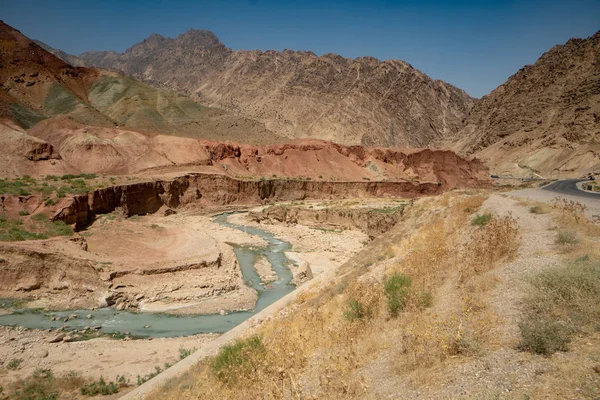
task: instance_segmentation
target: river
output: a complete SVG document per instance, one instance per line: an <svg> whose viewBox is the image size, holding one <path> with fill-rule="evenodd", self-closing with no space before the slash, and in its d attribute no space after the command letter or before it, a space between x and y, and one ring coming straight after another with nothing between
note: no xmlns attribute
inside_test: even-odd
<svg viewBox="0 0 600 400"><path fill-rule="evenodd" d="M0 305L11 310L12 314L0 315L0 325L20 326L32 329L59 329L64 327L68 330L80 330L86 327L100 327L98 331L104 333L125 333L134 337L172 337L187 336L202 333L222 333L231 329L294 290L295 286L291 284L292 276L289 266L290 262L283 253L291 248L291 244L276 237L271 232L258 228L234 224L226 220L231 213L222 213L213 218L215 223L252 234L262 238L269 243L266 248L245 247L232 245L239 262L245 282L258 291L259 296L254 310L234 312L224 315L217 314L209 315L186 315L180 316L161 313L138 313L107 308L92 310L77 310L51 311L13 307L20 303L9 300L0 300ZM261 285L259 277L252 265L259 255L264 255L271 264L278 275L278 280L266 286ZM63 320L70 315L78 316L66 322ZM63 321L52 320L53 317L62 318ZM85 318L91 314L91 318Z"/></svg>

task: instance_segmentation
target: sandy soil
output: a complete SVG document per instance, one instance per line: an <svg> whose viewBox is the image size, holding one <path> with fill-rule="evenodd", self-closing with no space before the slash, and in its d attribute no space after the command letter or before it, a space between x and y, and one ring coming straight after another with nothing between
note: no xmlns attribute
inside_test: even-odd
<svg viewBox="0 0 600 400"><path fill-rule="evenodd" d="M79 342L48 343L56 336L55 332L6 327L0 327L0 383L5 384L18 378L28 376L37 368L51 368L57 376L74 370L85 377L96 378L102 377L111 380L122 374L135 385L138 375L143 376L154 371L154 366L164 367L164 363L179 361L179 348L190 349L199 348L215 339L219 335L197 335L179 338L162 338L135 340L117 340L103 337ZM20 368L14 372L4 367L13 359L23 359Z"/></svg>

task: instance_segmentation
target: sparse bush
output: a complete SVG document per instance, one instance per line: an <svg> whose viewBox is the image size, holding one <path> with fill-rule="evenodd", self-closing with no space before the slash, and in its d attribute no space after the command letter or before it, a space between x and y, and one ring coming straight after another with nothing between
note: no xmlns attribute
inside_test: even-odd
<svg viewBox="0 0 600 400"><path fill-rule="evenodd" d="M492 218L492 214L485 214L481 215L477 215L472 221L472 225L482 227L486 225Z"/></svg>
<svg viewBox="0 0 600 400"><path fill-rule="evenodd" d="M45 200L44 204L47 206L52 206L56 204L54 200L51 198L47 198L49 199Z"/></svg>
<svg viewBox="0 0 600 400"><path fill-rule="evenodd" d="M463 254L461 277L461 281L464 281L474 274L484 272L494 267L495 264L504 260L509 260L517 255L520 242L519 229L518 225L515 219L510 216L492 218L489 222L473 232Z"/></svg>
<svg viewBox="0 0 600 400"><path fill-rule="evenodd" d="M118 392L120 388L124 387L129 386L129 381L124 376L118 375L114 381L106 382L102 376L96 381L91 382L85 385L80 388L80 393L87 396L106 395L114 394Z"/></svg>
<svg viewBox="0 0 600 400"><path fill-rule="evenodd" d="M579 240L577 236L574 232L561 230L557 234L557 236L555 240L555 243L561 245L571 245L576 244L580 241Z"/></svg>
<svg viewBox="0 0 600 400"><path fill-rule="evenodd" d="M106 382L102 376L96 381L94 381L85 385L81 387L80 391L82 395L91 396L95 396L99 394L106 395L113 394L118 392L118 388L116 383L112 381Z"/></svg>
<svg viewBox="0 0 600 400"><path fill-rule="evenodd" d="M238 377L251 374L256 364L260 361L266 350L260 336L251 336L250 338L237 340L232 344L224 346L212 362L212 369L217 378L224 383L233 383L237 381Z"/></svg>
<svg viewBox="0 0 600 400"><path fill-rule="evenodd" d="M344 311L343 315L345 319L352 322L353 321L362 319L366 316L366 312L362 304L356 299L353 299L348 302L348 308Z"/></svg>
<svg viewBox="0 0 600 400"><path fill-rule="evenodd" d="M183 348L183 346L182 345L179 349L179 359L182 360L186 358L190 355L195 351L196 351L196 348L189 349Z"/></svg>
<svg viewBox="0 0 600 400"><path fill-rule="evenodd" d="M431 292L429 291L422 291L418 296L418 303L419 307L423 308L427 308L431 306L433 303L433 296Z"/></svg>
<svg viewBox="0 0 600 400"><path fill-rule="evenodd" d="M387 303L389 312L392 317L396 317L406 306L409 298L410 288L412 281L410 277L400 274L392 274L386 281L384 287L384 291L387 298Z"/></svg>
<svg viewBox="0 0 600 400"><path fill-rule="evenodd" d="M20 369L20 367L23 361L24 360L19 358L19 359L14 358L10 360L6 367L7 369L12 370L16 370Z"/></svg>
<svg viewBox="0 0 600 400"><path fill-rule="evenodd" d="M542 317L523 321L519 326L521 331L522 339L518 347L520 350L527 351L537 354L550 355L558 351L567 351L572 331L562 322L553 320L549 318Z"/></svg>
<svg viewBox="0 0 600 400"><path fill-rule="evenodd" d="M580 221L585 220L584 214L587 209L586 206L578 202L561 198L555 198L553 201L553 206L561 211L561 216L563 220L574 220L577 225Z"/></svg>
<svg viewBox="0 0 600 400"><path fill-rule="evenodd" d="M34 214L31 218L32 220L37 221L46 221L49 219L48 215L42 212L40 213Z"/></svg>
<svg viewBox="0 0 600 400"><path fill-rule="evenodd" d="M529 208L529 212L533 214L544 214L546 213L544 209L540 206L536 205Z"/></svg>
<svg viewBox="0 0 600 400"><path fill-rule="evenodd" d="M28 216L30 213L28 211L24 210L20 211L19 210L19 215L22 216Z"/></svg>
<svg viewBox="0 0 600 400"><path fill-rule="evenodd" d="M534 278L532 282L534 289L533 293L526 299L524 315L520 326L522 338L519 348L526 351L548 355L558 351L564 351L568 349L568 344L573 334L591 331L597 328L594 324L600 319L600 305L597 300L600 296L600 262L581 261L571 264L565 265L546 271Z"/></svg>
<svg viewBox="0 0 600 400"><path fill-rule="evenodd" d="M11 399L18 400L54 400L58 399L59 393L54 376L50 369L36 369L33 373L31 377L18 381L17 384L18 389L12 394Z"/></svg>

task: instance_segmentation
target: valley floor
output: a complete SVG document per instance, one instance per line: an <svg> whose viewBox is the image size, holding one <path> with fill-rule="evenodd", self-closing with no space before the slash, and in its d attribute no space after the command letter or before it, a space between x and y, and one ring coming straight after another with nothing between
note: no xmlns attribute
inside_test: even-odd
<svg viewBox="0 0 600 400"><path fill-rule="evenodd" d="M92 225L77 235L85 240L87 250L69 240L61 239L5 244L26 252L8 256L22 259L28 251L44 251L60 256L55 264L47 265L47 269L60 268L60 257L91 263L97 269L99 285L107 281L111 290L121 293L115 307L144 311L195 314L254 308L256 292L243 283L238 264L231 248L231 244L261 248L267 243L259 237L213 223L212 217L184 211L174 215L157 214L140 217L125 218L115 213L100 216ZM109 382L122 375L135 387L138 377L150 377L158 369L179 360L181 349L187 351L199 349L216 338L218 334L203 334L186 337L143 339L130 339L125 331L117 339L103 336L87 340L51 343L61 331L26 329L18 327L0 327L0 386L9 392L18 379L28 379L37 368L50 368L58 378L76 372L80 379L89 380L103 377ZM259 227L273 232L277 238L290 242L293 247L287 255L294 264L290 266L293 274L299 276L298 285L318 275L332 275L339 266L362 248L369 239L367 235L357 230L317 229L302 225L263 225L252 222L243 214L231 214L228 219L230 223ZM25 278L21 273L20 279L41 279L39 289L26 292L5 290L3 297L27 296L37 298L27 303L29 307L68 309L81 304L81 296L88 296L91 309L102 290L78 292L78 282L70 282L70 289L52 289L44 279L52 279L52 274ZM220 286L229 287L229 282L236 283L234 291L219 291ZM271 265L266 262L267 275L272 272ZM203 262L207 263L196 269L192 265ZM15 368L6 368L11 363L19 363ZM308 270L308 276L299 274ZM133 302L142 295L141 301ZM21 266L25 272L28 266Z"/></svg>

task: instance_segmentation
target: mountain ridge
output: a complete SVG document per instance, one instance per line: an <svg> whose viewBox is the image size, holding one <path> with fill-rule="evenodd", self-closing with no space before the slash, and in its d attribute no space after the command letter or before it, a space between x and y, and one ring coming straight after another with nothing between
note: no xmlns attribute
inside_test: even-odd
<svg viewBox="0 0 600 400"><path fill-rule="evenodd" d="M291 138L319 138L351 145L424 147L435 139L458 130L474 101L465 91L440 80L434 80L402 60L381 61L368 56L352 59L329 53L318 56L311 51L241 50L228 49L211 31L190 29L174 38L154 34L130 47L124 53L106 52L86 52L79 55L87 65L118 70L154 85L188 95L206 105L213 105L264 123L267 128Z"/></svg>
<svg viewBox="0 0 600 400"><path fill-rule="evenodd" d="M476 102L461 130L436 144L467 155L473 155L487 160L492 169L501 174L555 176L600 171L600 30L586 39L573 38L561 45L554 46L539 57L534 64L524 66L496 89Z"/></svg>

